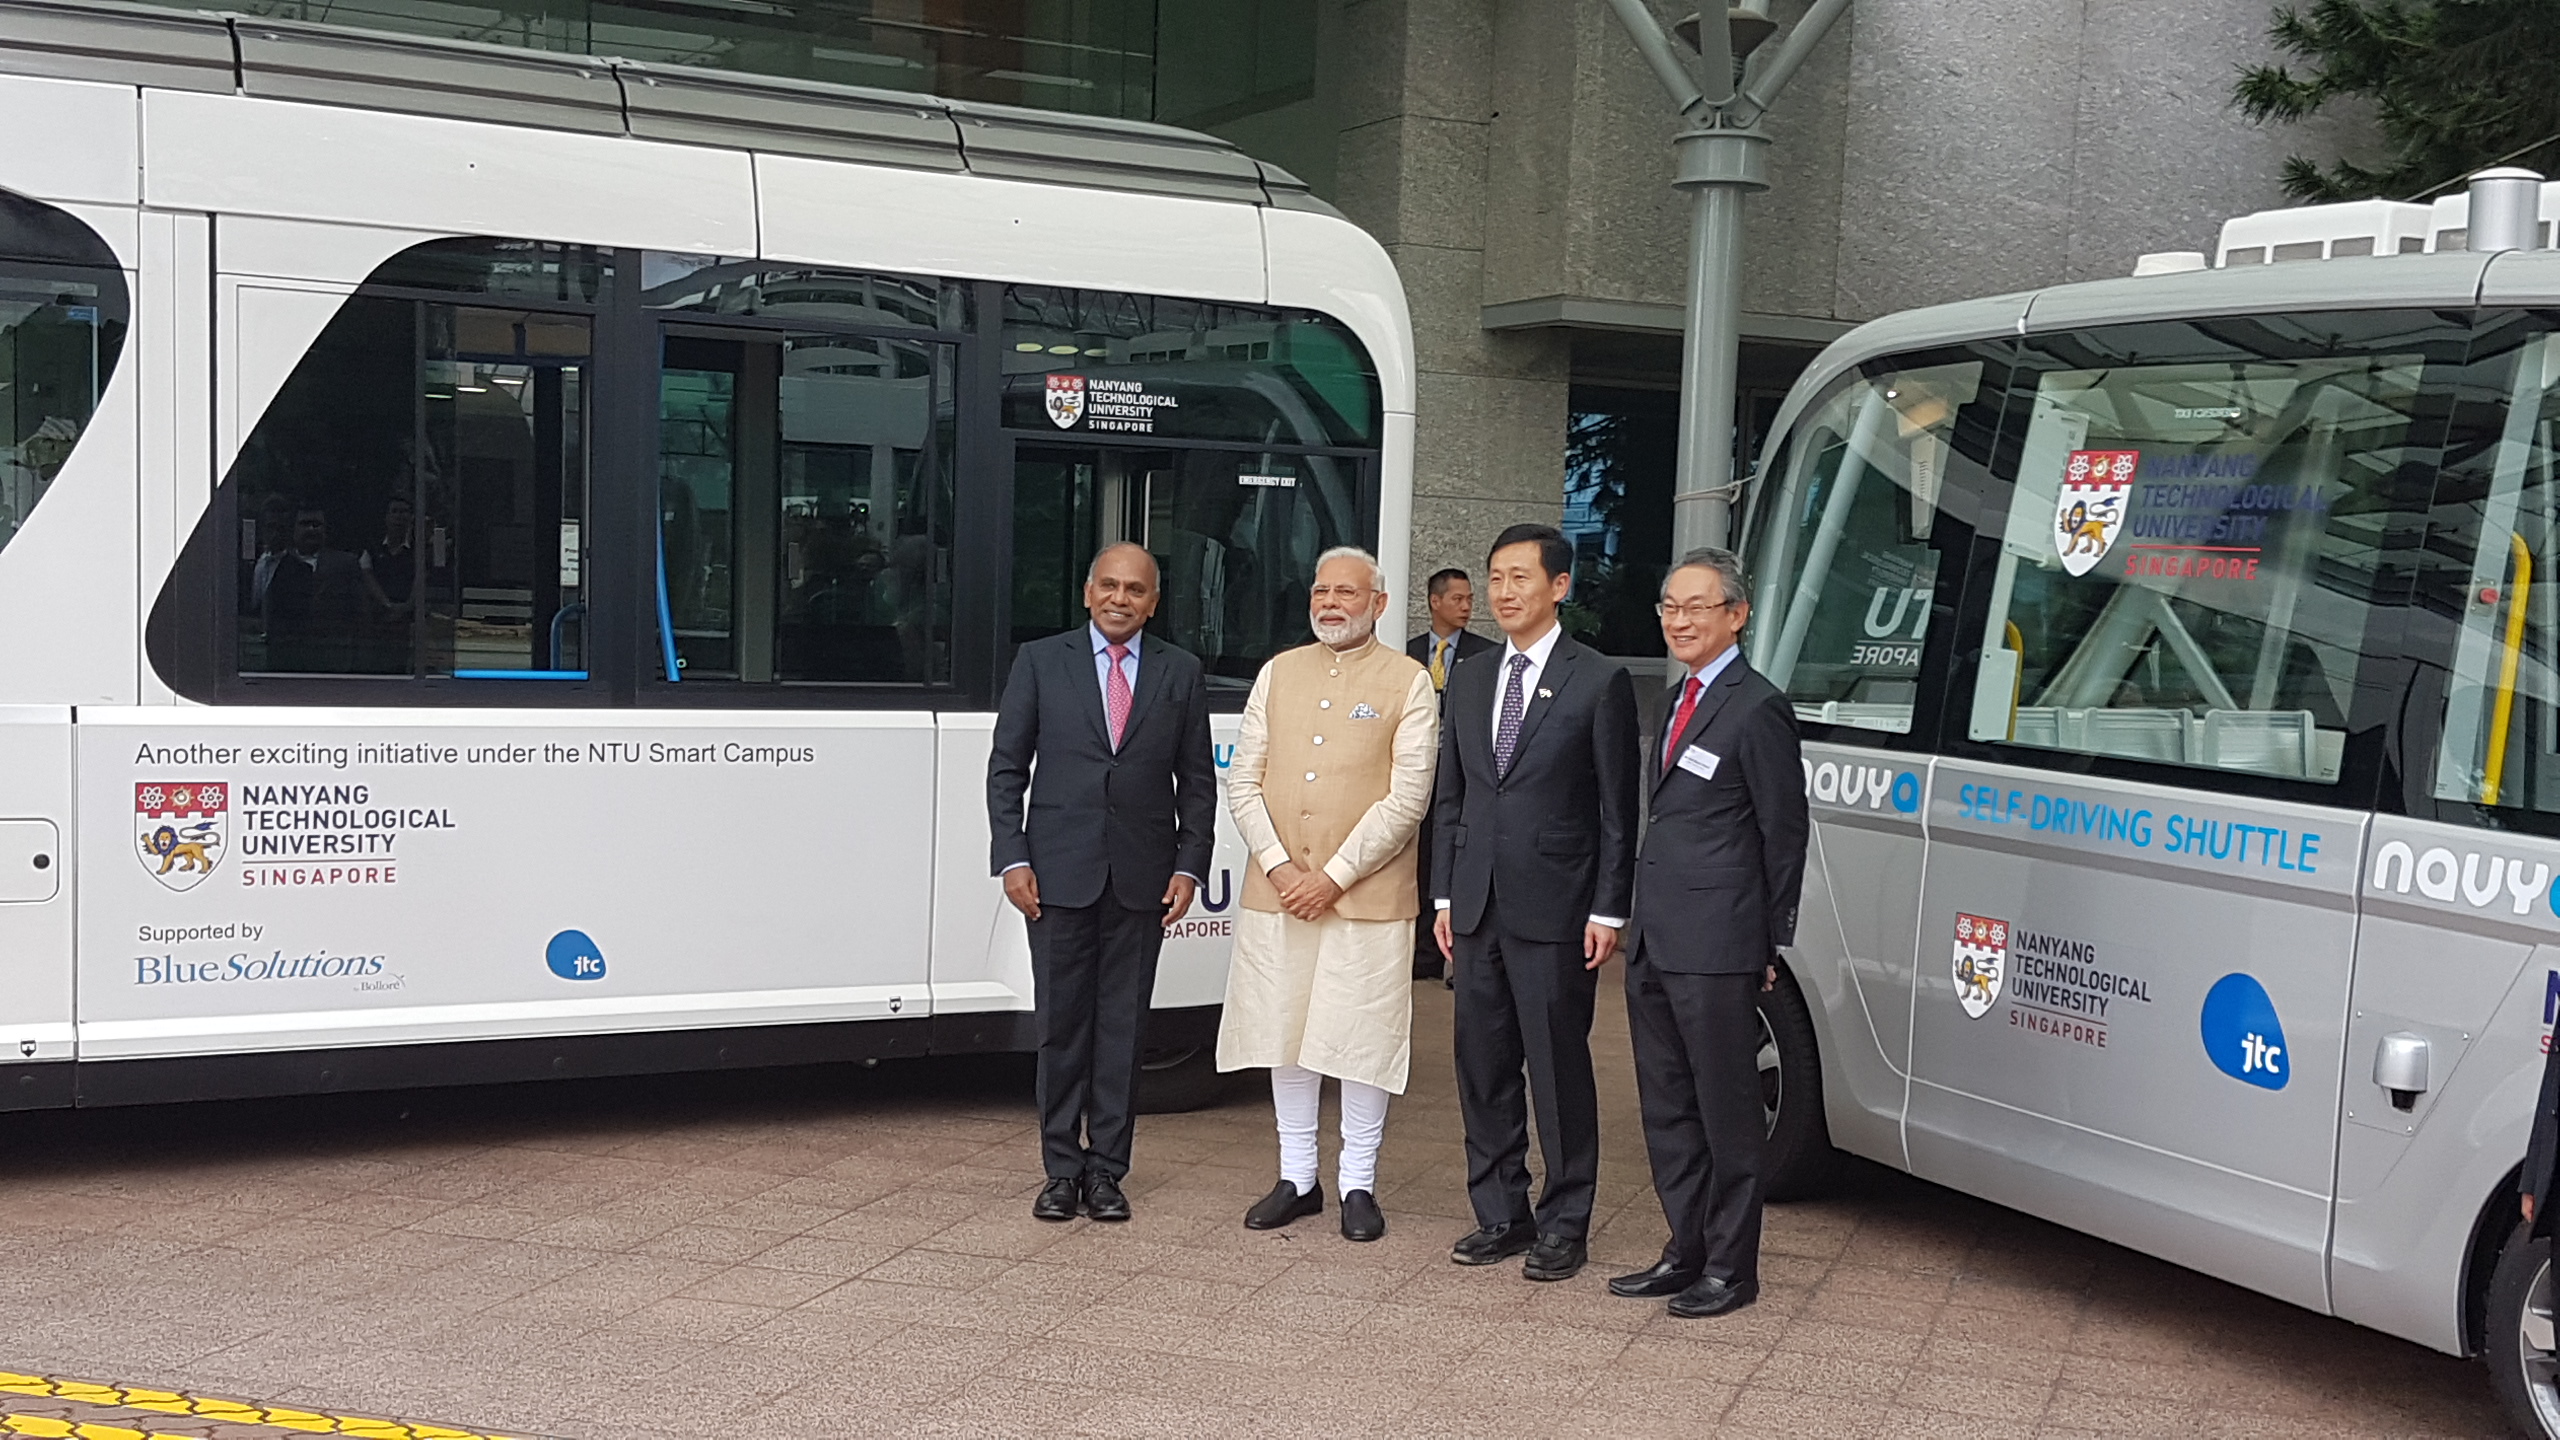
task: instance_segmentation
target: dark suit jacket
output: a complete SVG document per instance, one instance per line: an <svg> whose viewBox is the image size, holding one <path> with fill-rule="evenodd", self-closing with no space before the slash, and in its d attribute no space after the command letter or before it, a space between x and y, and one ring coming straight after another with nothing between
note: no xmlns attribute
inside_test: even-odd
<svg viewBox="0 0 2560 1440"><path fill-rule="evenodd" d="M1809 817L1795 713L1784 694L1737 656L1704 692L1683 735L1664 737L1648 754L1649 822L1636 875L1633 925L1645 959L1666 972L1698 974L1756 973L1793 938L1809 837ZM1666 773L1660 757L1689 751L1716 756L1715 774L1707 779L1675 764Z"/></svg>
<svg viewBox="0 0 2560 1440"><path fill-rule="evenodd" d="M2555 1221L2551 1211L2555 1187L2555 1160L2560 1160L2560 1043L2548 1047L2526 1156L2519 1182L2520 1192L2536 1197L2536 1213L2531 1232L2538 1238L2553 1234Z"/></svg>
<svg viewBox="0 0 2560 1440"><path fill-rule="evenodd" d="M1033 866L1043 904L1074 908L1096 904L1107 884L1123 908L1156 909L1175 871L1205 878L1212 852L1217 795L1203 668L1196 656L1146 634L1140 640L1138 677L1122 747L1115 755L1108 742L1101 689L1086 627L1021 646L1000 703L987 782L993 874L1021 861Z"/></svg>
<svg viewBox="0 0 2560 1440"><path fill-rule="evenodd" d="M1527 701L1511 770L1498 777L1492 744L1493 718L1509 646L1494 646L1456 664L1443 697L1444 719L1434 805L1434 897L1451 899L1454 931L1473 934L1497 891L1503 928L1527 941L1578 941L1591 914L1628 915L1639 810L1641 749L1632 681L1622 666L1568 636L1561 636Z"/></svg>
<svg viewBox="0 0 2560 1440"><path fill-rule="evenodd" d="M1455 664L1477 654L1497 648L1494 642L1470 630L1463 630L1458 634L1451 664L1453 674ZM1410 639L1405 649L1408 656L1429 670L1433 633L1426 627L1423 632Z"/></svg>

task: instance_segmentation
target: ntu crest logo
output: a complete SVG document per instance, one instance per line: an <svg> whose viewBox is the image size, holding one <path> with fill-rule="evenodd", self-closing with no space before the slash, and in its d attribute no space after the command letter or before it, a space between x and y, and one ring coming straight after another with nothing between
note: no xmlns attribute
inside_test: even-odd
<svg viewBox="0 0 2560 1440"><path fill-rule="evenodd" d="M1045 405L1048 416L1059 429L1072 429L1083 416L1086 406L1086 388L1084 375L1051 373L1045 377Z"/></svg>
<svg viewBox="0 0 2560 1440"><path fill-rule="evenodd" d="M135 785L138 852L144 868L164 885L179 891L191 889L212 873L227 838L228 786L223 782L143 782Z"/></svg>

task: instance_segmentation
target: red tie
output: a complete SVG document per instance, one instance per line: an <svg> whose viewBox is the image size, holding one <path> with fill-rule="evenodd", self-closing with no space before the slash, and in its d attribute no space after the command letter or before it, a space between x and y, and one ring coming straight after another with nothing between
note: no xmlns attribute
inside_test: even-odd
<svg viewBox="0 0 2560 1440"><path fill-rule="evenodd" d="M1126 644L1113 643L1106 646L1106 654L1109 660L1109 675L1105 690L1105 701L1112 748L1116 751L1121 746L1132 703L1132 692L1123 663L1130 649Z"/></svg>
<svg viewBox="0 0 2560 1440"><path fill-rule="evenodd" d="M1692 719L1703 685L1698 677L1692 676L1685 683L1683 696L1664 739L1662 751L1662 766L1666 774L1675 762L1678 743Z"/></svg>

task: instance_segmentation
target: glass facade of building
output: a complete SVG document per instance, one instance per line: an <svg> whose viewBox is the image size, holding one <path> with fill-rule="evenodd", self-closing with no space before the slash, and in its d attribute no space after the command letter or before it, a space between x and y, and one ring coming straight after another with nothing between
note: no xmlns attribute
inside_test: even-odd
<svg viewBox="0 0 2560 1440"><path fill-rule="evenodd" d="M524 0L243 0L233 8L249 14L676 66L707 67L1175 125L1216 134L1328 191L1333 171L1333 126L1315 108L1316 8L1299 0Z"/></svg>

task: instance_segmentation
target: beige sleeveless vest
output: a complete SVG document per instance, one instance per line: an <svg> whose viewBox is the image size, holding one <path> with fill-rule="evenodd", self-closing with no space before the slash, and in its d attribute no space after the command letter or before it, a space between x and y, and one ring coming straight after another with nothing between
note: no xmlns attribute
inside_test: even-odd
<svg viewBox="0 0 2560 1440"><path fill-rule="evenodd" d="M1285 652L1270 661L1265 706L1268 753L1262 787L1267 812L1291 859L1312 870L1331 859L1370 806L1390 793L1395 735L1414 676L1423 668L1407 655L1374 641L1361 650L1342 655L1317 642ZM1334 913L1353 920L1406 920L1418 915L1417 879L1412 840L1394 858L1353 884L1338 901ZM1276 889L1257 865L1248 864L1242 904L1251 910L1279 911Z"/></svg>

